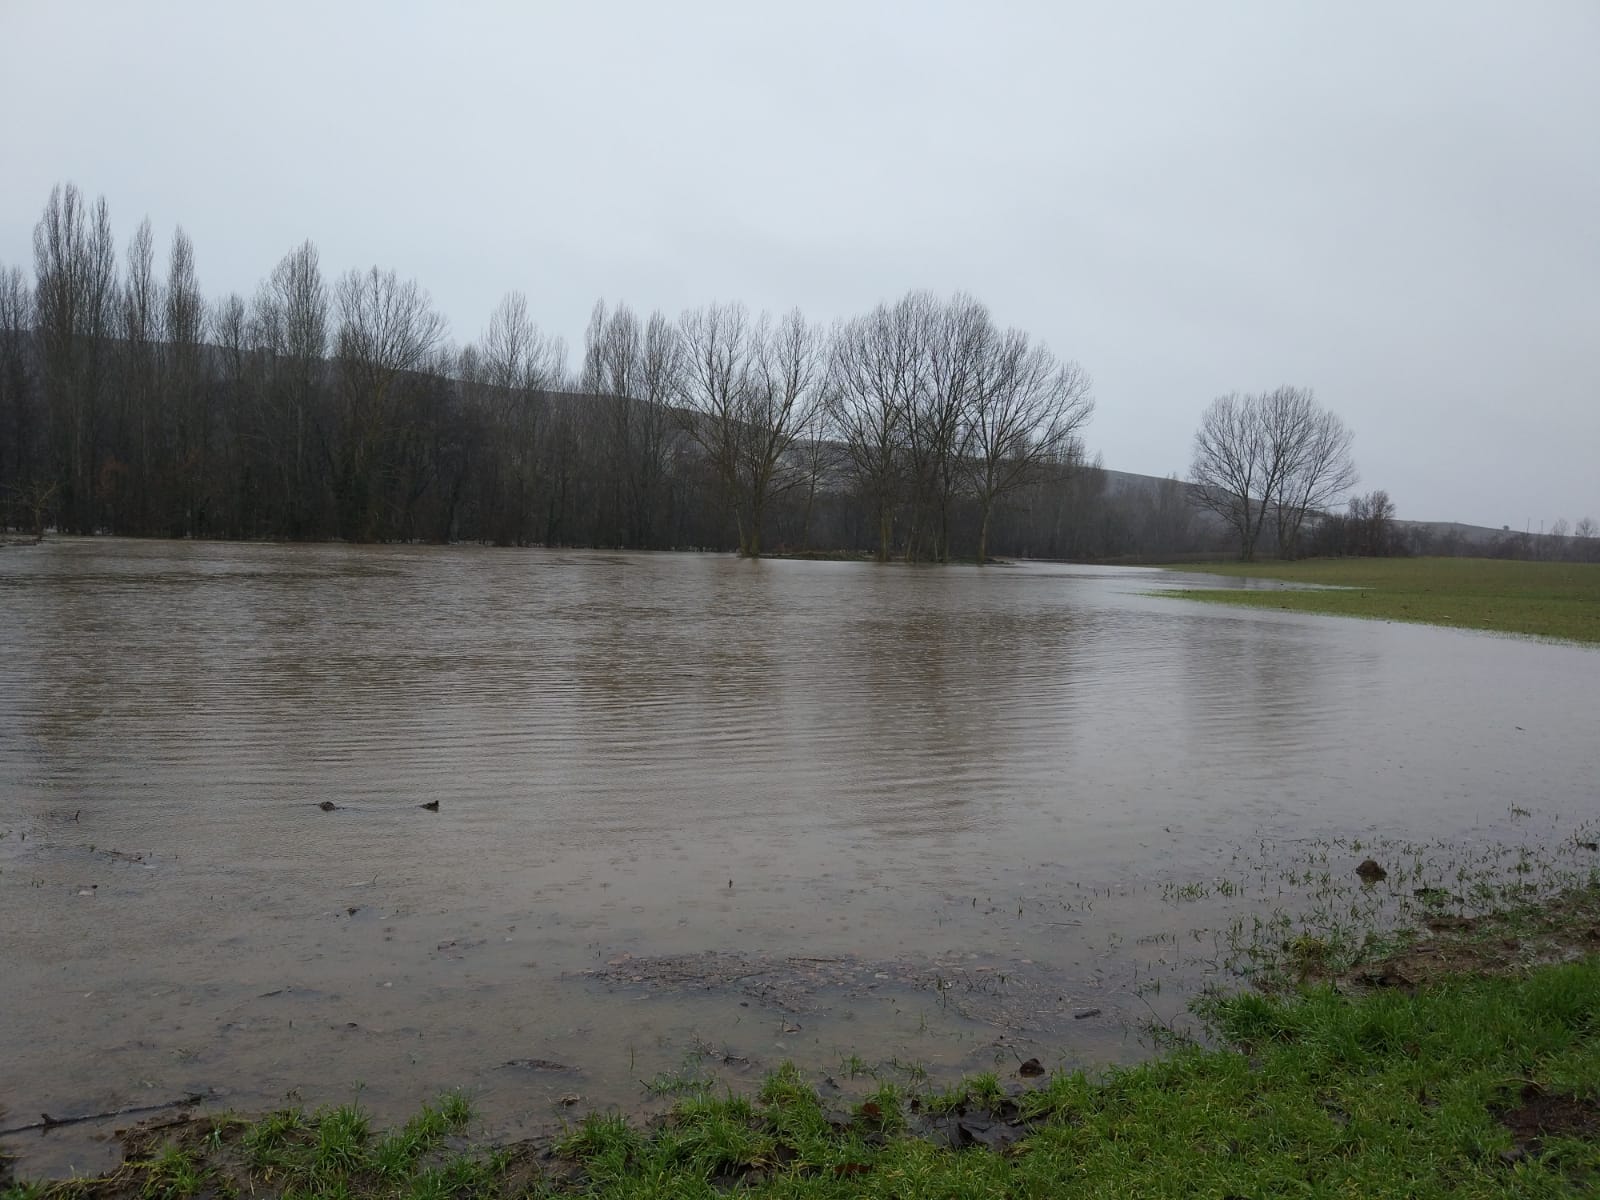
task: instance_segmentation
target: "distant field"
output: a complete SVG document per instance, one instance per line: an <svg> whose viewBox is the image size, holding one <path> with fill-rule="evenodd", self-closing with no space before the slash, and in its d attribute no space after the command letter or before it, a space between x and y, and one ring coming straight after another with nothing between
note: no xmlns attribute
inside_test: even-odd
<svg viewBox="0 0 1600 1200"><path fill-rule="evenodd" d="M1171 566L1169 570L1287 581L1349 590L1314 591L1215 589L1189 589L1161 594L1244 606L1425 623L1600 643L1600 565L1459 558L1349 559Z"/></svg>

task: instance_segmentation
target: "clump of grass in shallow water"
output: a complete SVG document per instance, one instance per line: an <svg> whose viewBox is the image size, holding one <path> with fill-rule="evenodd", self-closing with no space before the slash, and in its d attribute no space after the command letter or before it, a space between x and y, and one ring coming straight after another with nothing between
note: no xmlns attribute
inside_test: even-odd
<svg viewBox="0 0 1600 1200"><path fill-rule="evenodd" d="M249 1121L233 1116L211 1116L130 1131L125 1140L128 1161L110 1176L40 1185L15 1185L0 1191L2 1200L183 1200L199 1196L349 1197L353 1200L370 1198L481 1195L492 1177L493 1160L477 1154L449 1155L443 1151L447 1137L461 1134L472 1117L470 1103L460 1093L451 1093L423 1109L400 1129L374 1137L367 1114L355 1104L326 1108L309 1115L300 1110L283 1110Z"/></svg>

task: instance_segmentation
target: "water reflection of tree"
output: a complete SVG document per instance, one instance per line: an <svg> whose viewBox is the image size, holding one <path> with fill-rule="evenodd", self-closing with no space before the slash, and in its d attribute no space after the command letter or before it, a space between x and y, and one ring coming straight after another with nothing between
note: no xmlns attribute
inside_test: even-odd
<svg viewBox="0 0 1600 1200"><path fill-rule="evenodd" d="M1316 634L1295 623L1214 619L1190 623L1188 635L1178 639L1184 742L1191 763L1215 763L1231 780L1280 785L1304 775L1309 754L1342 743L1341 716L1360 706L1359 679L1373 680L1376 655Z"/></svg>
<svg viewBox="0 0 1600 1200"><path fill-rule="evenodd" d="M888 835L958 833L1004 817L997 805L1020 787L1035 787L1050 771L1041 764L1058 759L1064 772L1069 743L1073 669L1079 647L1074 615L1054 604L1031 605L1008 580L993 582L968 572L936 572L909 568L865 576L863 597L853 604L839 635L841 671L850 673L850 685L840 689L830 721L835 734L851 743L854 783L829 797L838 819Z"/></svg>

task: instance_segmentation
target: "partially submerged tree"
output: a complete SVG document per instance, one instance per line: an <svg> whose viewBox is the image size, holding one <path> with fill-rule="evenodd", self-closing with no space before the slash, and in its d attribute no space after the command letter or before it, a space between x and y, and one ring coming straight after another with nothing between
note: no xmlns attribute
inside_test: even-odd
<svg viewBox="0 0 1600 1200"><path fill-rule="evenodd" d="M950 553L950 532L953 503L966 477L964 467L973 432L980 377L997 338L988 310L972 297L959 293L943 304L923 292L906 298L919 316L915 326L926 363L920 386L912 393L908 425L908 445L912 481L912 525L907 548L908 558L927 557L946 562Z"/></svg>
<svg viewBox="0 0 1600 1200"><path fill-rule="evenodd" d="M606 521L614 528L616 544L655 545L667 497L665 486L671 448L671 405L680 386L681 342L678 331L659 311L642 323L625 303L608 312L603 301L595 306L586 335L581 389L594 398L601 451Z"/></svg>
<svg viewBox="0 0 1600 1200"><path fill-rule="evenodd" d="M1044 346L1033 344L1025 333L1014 329L986 336L973 382L968 436L961 462L968 475L981 512L977 562L986 562L990 527L995 508L1004 497L1026 485L1047 465L1069 471L1082 459L1079 434L1094 412L1089 375L1075 362L1057 360Z"/></svg>
<svg viewBox="0 0 1600 1200"><path fill-rule="evenodd" d="M20 268L0 269L0 528L8 523L33 526L39 510L32 502L34 481L41 478L41 452L44 418L36 397L32 348L33 304L32 292Z"/></svg>
<svg viewBox="0 0 1600 1200"><path fill-rule="evenodd" d="M325 451L332 434L325 416L330 319L327 289L322 276L317 248L308 239L281 259L256 295L250 326L260 362L259 390L252 428L265 450L271 473L264 485L277 524L291 537L309 536L316 526L325 493Z"/></svg>
<svg viewBox="0 0 1600 1200"><path fill-rule="evenodd" d="M538 454L544 393L558 383L565 359L565 349L560 340L542 334L529 315L526 298L520 291L508 292L494 309L480 348L468 347L458 362L459 377L477 402L490 440L481 450L476 467L480 507L490 528L490 540L501 545L526 545L538 539L539 523L536 508L540 470Z"/></svg>
<svg viewBox="0 0 1600 1200"><path fill-rule="evenodd" d="M175 477L169 495L168 527L177 533L207 534L213 499L208 489L213 477L214 430L205 379L205 304L196 275L192 243L180 226L174 233L164 298L165 342L160 366L171 428L171 443Z"/></svg>
<svg viewBox="0 0 1600 1200"><path fill-rule="evenodd" d="M54 475L59 497L58 523L76 533L93 534L99 526L97 480L112 332L116 329L117 287L116 256L107 207L102 197L91 207L74 184L54 189L34 233L35 267L35 330L40 343L43 387L48 411Z"/></svg>
<svg viewBox="0 0 1600 1200"><path fill-rule="evenodd" d="M894 513L901 493L911 398L919 385L921 362L913 331L903 313L881 303L872 313L838 325L833 332L826 406L836 435L840 440L858 492L872 507L876 522L878 562L887 561L891 553Z"/></svg>
<svg viewBox="0 0 1600 1200"><path fill-rule="evenodd" d="M779 542L945 560L956 546L1049 556L1115 554L1131 521L1105 487L1090 487L1074 439L1058 454L1059 422L1021 419L1008 405L1029 406L1028 376L996 368L991 360L1007 343L976 299L912 292L824 335L797 313L776 321L726 306L687 315L682 326L620 306L597 309L580 374L568 376L562 349L534 329L527 302L513 292L494 313L484 338L458 353L444 345L443 324L417 285L375 268L326 283L310 241L289 252L255 293L207 302L198 286L194 249L179 229L166 265L147 221L122 249L114 245L105 208L66 186L54 193L35 234L37 287L0 265L0 526L146 535L382 539L425 537L530 544L727 547L734 539L750 555Z"/></svg>
<svg viewBox="0 0 1600 1200"><path fill-rule="evenodd" d="M754 558L761 554L764 523L772 500L805 481L805 456L796 451L821 406L825 359L822 333L796 310L773 322L765 314L753 325L742 305L712 306L686 313L680 323L684 364L678 387L685 430L702 448L719 479L734 513L741 553Z"/></svg>
<svg viewBox="0 0 1600 1200"><path fill-rule="evenodd" d="M336 486L338 490L341 532L348 538L364 541L377 536L380 514L375 511L380 476L393 464L385 459L401 387L407 376L427 366L444 333L445 321L432 307L428 295L415 283L374 267L365 272L353 270L341 279L336 292L340 319L337 337L337 354L340 367L342 406Z"/></svg>

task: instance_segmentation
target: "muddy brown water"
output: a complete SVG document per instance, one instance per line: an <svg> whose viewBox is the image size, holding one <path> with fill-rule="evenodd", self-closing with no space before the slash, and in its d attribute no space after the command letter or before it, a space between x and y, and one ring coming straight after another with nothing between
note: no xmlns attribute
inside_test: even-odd
<svg viewBox="0 0 1600 1200"><path fill-rule="evenodd" d="M672 555L64 540L0 551L0 1105L0 1127L208 1093L218 1107L363 1102L383 1121L450 1086L472 1092L487 1129L511 1134L593 1107L634 1106L663 1073L751 1080L786 1058L846 1082L853 1054L882 1071L912 1063L939 1073L1131 1061L1149 1051L1138 1023L1182 1011L1227 920L1315 890L1273 863L1329 856L1323 839L1361 837L1450 842L1461 855L1508 838L1550 844L1599 808L1600 654L1586 649L1421 627L1210 607L1144 594L1178 581L1157 571L1040 565L940 569ZM108 1155L105 1123L5 1140L26 1174L95 1168ZM1238 880L1241 893L1179 903L1173 882ZM1360 857L1336 848L1329 868L1344 878Z"/></svg>

